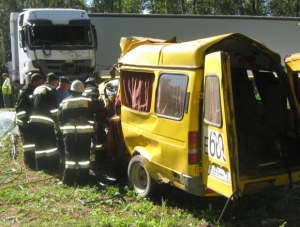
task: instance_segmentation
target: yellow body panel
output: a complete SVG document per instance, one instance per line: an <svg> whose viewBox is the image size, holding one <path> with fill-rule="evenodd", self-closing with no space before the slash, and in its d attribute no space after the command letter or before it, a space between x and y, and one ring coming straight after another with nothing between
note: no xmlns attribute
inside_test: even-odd
<svg viewBox="0 0 300 227"><path fill-rule="evenodd" d="M148 151L146 157L154 163L158 163L158 166L164 166L171 170L178 172L195 176L200 174L195 172L195 168L194 167L190 170L187 165L182 165L183 161L185 164L187 161L186 151L188 146L187 141L188 140L186 132L189 129L197 131L199 126L190 121L191 117L196 117L197 117L197 112L193 113L194 116L191 116L185 113L181 121L175 121L171 119L157 117L154 112L154 106L153 104L150 113L142 114L129 108L122 106L122 126L124 135L126 135L126 144L129 151L133 152L136 146L143 147ZM195 106L199 106L199 98L198 94L200 90L191 94L191 103ZM193 78L194 76L192 71L188 78ZM172 153L168 151L172 149ZM172 135L169 134L173 131Z"/></svg>

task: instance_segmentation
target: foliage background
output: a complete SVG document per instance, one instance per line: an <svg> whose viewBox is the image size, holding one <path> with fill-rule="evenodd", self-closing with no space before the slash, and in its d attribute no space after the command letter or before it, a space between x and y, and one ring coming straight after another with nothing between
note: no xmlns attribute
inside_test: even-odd
<svg viewBox="0 0 300 227"><path fill-rule="evenodd" d="M0 27L0 73L7 72L7 64L11 59L10 36L9 28L10 12L20 12L26 8L73 8L84 9L91 13L139 13L162 14L185 14L214 15L239 15L264 16L299 17L299 0L8 0L0 0L0 16L1 20ZM4 80L0 77L0 84L1 86ZM0 108L2 105L2 97L1 95L0 104Z"/></svg>

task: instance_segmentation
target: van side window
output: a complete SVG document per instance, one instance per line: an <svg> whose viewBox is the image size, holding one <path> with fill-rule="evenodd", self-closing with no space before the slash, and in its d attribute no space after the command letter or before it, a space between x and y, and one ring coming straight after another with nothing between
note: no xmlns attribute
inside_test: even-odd
<svg viewBox="0 0 300 227"><path fill-rule="evenodd" d="M151 107L152 89L153 91L154 73L122 71L122 84L124 93L123 94L122 100L122 104L132 109L143 112L150 112Z"/></svg>
<svg viewBox="0 0 300 227"><path fill-rule="evenodd" d="M156 111L155 109L157 115L162 116L179 119L182 118L184 110L184 103L187 86L188 79L186 75L178 74L165 74L160 75L157 88L156 99Z"/></svg>
<svg viewBox="0 0 300 227"><path fill-rule="evenodd" d="M209 124L211 124L215 126L221 126L221 114L220 97L219 78L215 75L210 75L206 77L205 83L204 104L204 121Z"/></svg>

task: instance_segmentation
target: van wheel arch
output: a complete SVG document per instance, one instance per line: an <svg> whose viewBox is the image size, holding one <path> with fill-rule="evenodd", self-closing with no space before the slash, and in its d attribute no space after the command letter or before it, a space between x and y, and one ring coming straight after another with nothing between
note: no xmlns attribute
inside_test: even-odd
<svg viewBox="0 0 300 227"><path fill-rule="evenodd" d="M145 198L150 197L154 197L158 195L160 186L150 175L148 171L141 155L135 155L130 161L128 167L128 172L129 186L138 194L142 197Z"/></svg>

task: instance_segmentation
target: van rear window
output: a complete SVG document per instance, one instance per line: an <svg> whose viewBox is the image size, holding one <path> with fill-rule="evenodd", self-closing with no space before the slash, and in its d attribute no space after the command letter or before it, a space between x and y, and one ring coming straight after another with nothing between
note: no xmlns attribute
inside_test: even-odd
<svg viewBox="0 0 300 227"><path fill-rule="evenodd" d="M215 75L210 75L206 77L205 83L204 106L204 117L205 115L204 121L207 123L218 127L221 126L221 114L220 95L219 78Z"/></svg>
<svg viewBox="0 0 300 227"><path fill-rule="evenodd" d="M169 74L163 73L165 74L161 74L158 83L156 97L156 115L163 116L177 119L181 119L183 115L184 109L184 104L187 87L188 77L182 74Z"/></svg>

